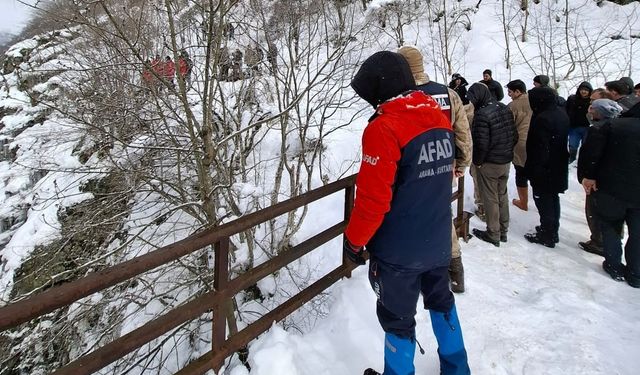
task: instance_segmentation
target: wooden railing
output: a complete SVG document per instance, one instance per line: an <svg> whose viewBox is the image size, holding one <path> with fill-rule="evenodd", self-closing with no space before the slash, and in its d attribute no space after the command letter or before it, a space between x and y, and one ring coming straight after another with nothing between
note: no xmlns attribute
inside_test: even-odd
<svg viewBox="0 0 640 375"><path fill-rule="evenodd" d="M351 275L354 265L343 257L342 263L317 281L265 315L235 334L227 335L226 315L221 311L233 296L343 233L352 209L355 190L355 175L345 178L217 227L192 235L187 238L144 255L68 283L54 287L35 295L0 308L0 331L10 329L79 300L198 250L213 244L215 253L214 290L201 295L113 341L79 358L56 370L53 374L90 374L121 358L182 324L212 310L212 350L185 366L178 374L201 374L211 369L218 370L226 358L269 329L274 321L280 321L340 279ZM344 220L328 228L260 265L233 279L229 279L229 251L230 237L281 215L340 191L345 191ZM460 177L457 190L451 200L457 200L457 223L459 234L468 233L468 223L463 212L464 179Z"/></svg>

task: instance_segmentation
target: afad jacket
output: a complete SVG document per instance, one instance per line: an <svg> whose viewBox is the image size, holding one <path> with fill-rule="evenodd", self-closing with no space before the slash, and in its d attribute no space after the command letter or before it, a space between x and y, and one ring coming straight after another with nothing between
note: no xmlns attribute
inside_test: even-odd
<svg viewBox="0 0 640 375"><path fill-rule="evenodd" d="M350 221L345 232L348 240L354 245L361 246L365 245L373 258L400 269L417 270L426 270L449 265L451 249L451 212L450 203L453 161L455 156L455 142L450 122L431 97L419 91L410 91L378 105L376 114L365 129L362 140L363 156L356 184L356 198Z"/></svg>

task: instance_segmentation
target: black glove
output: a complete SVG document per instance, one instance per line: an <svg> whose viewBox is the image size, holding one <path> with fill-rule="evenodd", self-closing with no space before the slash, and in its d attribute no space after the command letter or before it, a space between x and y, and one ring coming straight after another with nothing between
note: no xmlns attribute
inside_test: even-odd
<svg viewBox="0 0 640 375"><path fill-rule="evenodd" d="M359 247L352 245L345 237L343 244L343 250L345 255L354 263L358 265L363 265L367 262L363 255L364 251L364 247Z"/></svg>

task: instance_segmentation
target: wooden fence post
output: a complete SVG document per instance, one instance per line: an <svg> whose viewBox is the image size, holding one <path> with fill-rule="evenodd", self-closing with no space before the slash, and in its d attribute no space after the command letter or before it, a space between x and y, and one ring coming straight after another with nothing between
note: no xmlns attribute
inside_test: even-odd
<svg viewBox="0 0 640 375"><path fill-rule="evenodd" d="M214 287L215 291L220 291L224 289L229 281L229 237L224 237L214 244L215 257L214 280ZM214 352L221 349L226 340L226 303L222 303L213 308L212 331L212 349ZM211 364L213 369L217 374L222 366L223 362Z"/></svg>
<svg viewBox="0 0 640 375"><path fill-rule="evenodd" d="M345 188L344 218L346 224L348 224L353 208L354 201L355 195L355 185L352 185ZM351 264L350 262L343 253L342 264L346 266ZM348 271L347 278L351 278L351 271Z"/></svg>

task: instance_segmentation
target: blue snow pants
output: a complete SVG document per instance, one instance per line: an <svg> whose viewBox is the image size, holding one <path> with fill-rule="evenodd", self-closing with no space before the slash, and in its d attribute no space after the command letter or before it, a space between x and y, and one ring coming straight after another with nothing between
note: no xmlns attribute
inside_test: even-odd
<svg viewBox="0 0 640 375"><path fill-rule="evenodd" d="M372 287L377 296L377 313L378 319L385 333L385 366L384 375L411 375L415 373L413 362L416 342L415 333L415 316L419 293L423 294L424 308L430 311L433 331L437 339L439 347L438 351L442 375L470 375L460 324L457 315L454 298L449 288L448 266L426 271L411 271L398 269L371 258L369 268L369 279Z"/></svg>

